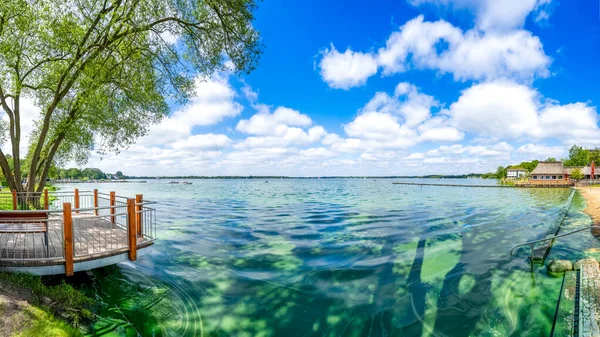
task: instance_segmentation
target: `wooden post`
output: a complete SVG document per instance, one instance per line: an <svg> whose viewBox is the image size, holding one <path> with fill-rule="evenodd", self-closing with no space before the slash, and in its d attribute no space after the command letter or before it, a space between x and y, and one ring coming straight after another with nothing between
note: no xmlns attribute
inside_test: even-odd
<svg viewBox="0 0 600 337"><path fill-rule="evenodd" d="M47 210L49 209L49 199L48 190L46 189L44 189L44 209Z"/></svg>
<svg viewBox="0 0 600 337"><path fill-rule="evenodd" d="M141 204L143 200L143 195L139 194L138 194L135 199L136 203L136 217L137 235L138 237L142 237L142 217L143 215L141 211L142 211L142 206Z"/></svg>
<svg viewBox="0 0 600 337"><path fill-rule="evenodd" d="M67 276L72 276L74 273L74 260L73 237L72 216L70 203L63 203L63 222L64 244L65 271Z"/></svg>
<svg viewBox="0 0 600 337"><path fill-rule="evenodd" d="M74 191L74 203L76 211L76 213L79 213L80 204L79 199L79 191L80 190L76 189Z"/></svg>
<svg viewBox="0 0 600 337"><path fill-rule="evenodd" d="M115 224L115 207L114 209L115 203L115 192L113 191L110 192L109 202L111 207L110 209L111 219L111 223L114 224Z"/></svg>
<svg viewBox="0 0 600 337"><path fill-rule="evenodd" d="M137 248L136 227L135 204L135 199L131 198L127 202L128 208L127 206L128 212L128 234L129 256L129 260L134 261L137 259L137 251L136 253Z"/></svg>
<svg viewBox="0 0 600 337"><path fill-rule="evenodd" d="M17 210L17 192L16 190L12 190L12 200L13 210Z"/></svg>
<svg viewBox="0 0 600 337"><path fill-rule="evenodd" d="M94 189L93 202L94 202L93 206L95 209L94 213L97 217L98 215L98 196L98 190L96 189Z"/></svg>

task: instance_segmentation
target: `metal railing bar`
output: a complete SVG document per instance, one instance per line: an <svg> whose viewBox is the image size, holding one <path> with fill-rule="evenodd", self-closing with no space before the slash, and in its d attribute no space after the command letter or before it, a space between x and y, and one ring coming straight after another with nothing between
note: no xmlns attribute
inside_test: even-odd
<svg viewBox="0 0 600 337"><path fill-rule="evenodd" d="M73 193L73 191L63 190L58 190L54 191L49 191L49 193L65 194L66 193ZM93 193L93 191L91 190L78 190L80 194L81 193ZM39 192L35 192L33 193L37 193Z"/></svg>
<svg viewBox="0 0 600 337"><path fill-rule="evenodd" d="M583 228L570 232L562 234L556 235L552 237L527 242L513 246L510 251L510 255L512 255L514 250L521 247L535 244L541 242L553 240L557 238L563 237L590 229L599 228L600 228L600 226L590 226Z"/></svg>
<svg viewBox="0 0 600 337"><path fill-rule="evenodd" d="M80 208L73 208L72 210L73 212L77 211L81 212L82 211L87 212L85 211L103 210L110 209L114 209L122 207L125 207L122 205L117 205L113 206L102 206L98 207Z"/></svg>
<svg viewBox="0 0 600 337"><path fill-rule="evenodd" d="M113 205L107 205L111 200L109 193L90 193L90 191L80 191L76 194L72 191L49 191L48 196L53 198L47 209L37 210L33 209L15 210L24 214L19 218L8 219L0 221L7 233L0 233L3 243L0 247L0 257L18 262L25 261L65 261L63 236L65 228L62 209L64 203L76 204L78 195L80 208L72 208L73 253L74 257L102 256L103 254L115 251L126 251L128 244L126 233L129 229L130 219L125 200L134 199L121 196L113 196L116 200ZM142 200L135 204L134 217L141 220L140 242L153 243L156 238L156 209L148 206L158 203L150 200ZM29 192L16 194L19 209L40 206L27 203L28 199L38 202L46 196L45 192ZM0 192L0 205L11 206L14 199L14 194ZM35 212L42 215L37 218L26 218ZM47 238L42 237L46 232ZM44 248L46 241L48 246Z"/></svg>
<svg viewBox="0 0 600 337"><path fill-rule="evenodd" d="M159 202L151 201L147 200L149 201L144 201L140 203L135 203L136 206L142 206L147 205L156 204Z"/></svg>
<svg viewBox="0 0 600 337"><path fill-rule="evenodd" d="M129 214L126 212L123 213L121 213L102 215L97 215L85 216L87 215L79 216L75 217L74 220L84 219L101 218L108 218L112 216L121 216Z"/></svg>

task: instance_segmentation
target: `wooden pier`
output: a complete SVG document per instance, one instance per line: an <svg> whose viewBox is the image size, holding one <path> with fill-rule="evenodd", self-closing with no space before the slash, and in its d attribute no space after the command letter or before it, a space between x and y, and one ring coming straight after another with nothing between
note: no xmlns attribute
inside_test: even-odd
<svg viewBox="0 0 600 337"><path fill-rule="evenodd" d="M12 194L12 200L3 202L15 211L3 211L0 220L0 269L22 271L41 275L58 274L72 275L76 271L87 270L128 260L135 261L138 256L149 252L155 238L156 224L155 210L149 206L154 203L144 200L140 194L133 198L117 197L114 192L104 194L97 191L76 191L47 193L37 196L46 200L41 202L31 195L23 196ZM40 205L45 209L23 210ZM9 216L13 212L17 217Z"/></svg>
<svg viewBox="0 0 600 337"><path fill-rule="evenodd" d="M484 188L569 188L573 186L573 184L542 184L520 183L516 183L513 185L493 185L471 184L455 184L433 183L427 183L405 182L394 182L391 184L398 185L423 186L432 186L455 187L461 187Z"/></svg>
<svg viewBox="0 0 600 337"><path fill-rule="evenodd" d="M396 185L400 185L423 186L434 186L457 187L463 187L486 188L511 188L514 186L506 185L487 185L465 184L454 184L432 183L426 183L404 182L394 182L392 184Z"/></svg>

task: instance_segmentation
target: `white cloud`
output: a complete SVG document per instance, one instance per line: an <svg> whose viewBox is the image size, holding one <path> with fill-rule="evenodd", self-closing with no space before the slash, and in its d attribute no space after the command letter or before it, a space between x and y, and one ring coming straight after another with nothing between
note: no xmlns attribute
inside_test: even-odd
<svg viewBox="0 0 600 337"><path fill-rule="evenodd" d="M549 157L560 158L566 153L567 149L566 147L558 146L550 146L530 143L525 145L520 146L517 150L518 153L523 154L530 158L545 159Z"/></svg>
<svg viewBox="0 0 600 337"><path fill-rule="evenodd" d="M354 152L366 150L368 146L363 140L355 138L343 138L336 134L331 134L331 133L323 138L322 143L329 146L335 151L342 152Z"/></svg>
<svg viewBox="0 0 600 337"><path fill-rule="evenodd" d="M174 142L184 140L191 136L192 128L196 126L206 126L216 124L226 119L239 115L243 108L239 103L235 101L236 93L229 83L228 74L218 74L206 80L198 78L195 82L195 95L188 104L176 110L169 116L156 125L151 126L147 135L138 140L138 144L149 146L161 146L168 145Z"/></svg>
<svg viewBox="0 0 600 337"><path fill-rule="evenodd" d="M318 147L320 148L311 148L304 150L300 151L300 155L304 156L305 157L319 157L323 158L324 157L330 157L335 156L335 153L323 147Z"/></svg>
<svg viewBox="0 0 600 337"><path fill-rule="evenodd" d="M175 111L172 118L188 125L201 126L212 125L220 122L227 118L235 117L243 110L242 106L238 103L234 101L236 94L228 81L227 76L222 75L220 76L214 76L209 79L205 80L197 78L195 84L195 95L188 104L179 110Z"/></svg>
<svg viewBox="0 0 600 337"><path fill-rule="evenodd" d="M523 27L526 18L532 13L537 13L535 21L539 19L542 15L544 20L550 16L549 7L551 0L409 0L408 2L416 6L427 4L432 4L445 7L456 10L462 10L466 9L472 11L476 18L477 27L482 30L501 30L503 31Z"/></svg>
<svg viewBox="0 0 600 337"><path fill-rule="evenodd" d="M459 80L482 79L492 79L500 77L512 77L520 79L528 79L538 76L544 77L549 74L547 69L550 63L549 57L544 53L541 41L529 32L521 30L508 32L503 34L492 32L486 33L473 29L464 33L458 28L443 20L432 22L425 22L422 15L404 24L398 32L394 32L388 39L385 47L378 49L378 60L386 75L407 71L411 65L419 69L430 69L453 74L455 79Z"/></svg>
<svg viewBox="0 0 600 337"><path fill-rule="evenodd" d="M333 48L330 52L328 49L321 60L321 76L330 87L344 89L364 85L369 77L377 73L378 67L383 68L383 75L390 75L407 71L412 68L438 71L442 74L451 73L456 80L490 80L505 77L528 81L536 77L548 77L551 60L545 53L539 38L524 30L512 30L504 32L492 31L485 31L475 28L464 32L459 28L443 20L429 22L421 15L407 22L387 39L385 47L380 48L376 54L369 53L365 54L348 50L342 55Z"/></svg>
<svg viewBox="0 0 600 337"><path fill-rule="evenodd" d="M254 115L249 120L240 120L237 125L236 129L241 132L250 134L261 135L280 135L287 131L287 126L293 126L306 127L312 125L312 120L308 116L290 108L283 107L279 107L271 114L266 106L261 106L261 111Z"/></svg>
<svg viewBox="0 0 600 337"><path fill-rule="evenodd" d="M448 174L457 173L490 172L499 166L505 166L511 163L511 155L514 150L513 146L505 142L500 143L487 146L455 144L453 145L443 145L431 150L423 152L415 152L401 159L408 163L418 164L427 171L418 173L419 175L428 174L438 174L443 171Z"/></svg>
<svg viewBox="0 0 600 337"><path fill-rule="evenodd" d="M345 89L365 84L368 78L376 73L378 68L377 62L372 54L368 53L354 52L349 48L343 53L338 52L332 44L331 49L325 49L322 55L321 61L319 63L320 73L324 81L332 88Z"/></svg>
<svg viewBox="0 0 600 337"><path fill-rule="evenodd" d="M401 82L396 86L393 97L384 92L377 92L374 96L361 110L363 112L378 112L397 115L401 116L405 125L409 127L413 127L421 123L429 118L432 107L436 107L440 104L431 96L421 93L417 87L412 84L405 82Z"/></svg>
<svg viewBox="0 0 600 337"><path fill-rule="evenodd" d="M540 124L543 132L542 137L554 137L568 140L574 142L578 139L585 140L594 140L596 144L600 143L600 130L598 127L598 115L595 107L592 107L584 103L578 103L563 105L552 104L545 107L541 110L539 117Z"/></svg>
<svg viewBox="0 0 600 337"><path fill-rule="evenodd" d="M437 116L428 120L422 124L418 126L419 138L421 141L440 142L453 142L461 140L464 138L464 133L451 126L450 125L450 121L447 117L443 116Z"/></svg>
<svg viewBox="0 0 600 337"><path fill-rule="evenodd" d="M210 133L208 134L199 134L191 136L186 139L174 142L171 147L175 149L200 150L216 150L225 148L229 146L233 142L230 138L225 135L221 134L214 134Z"/></svg>
<svg viewBox="0 0 600 337"><path fill-rule="evenodd" d="M371 100L361 109L353 121L343 126L345 133L351 138L343 139L335 134L325 140L334 148L342 152L346 152L394 148L398 149L407 148L423 141L456 141L463 138L464 134L450 125L447 116L432 116L431 109L440 105L433 97L420 92L418 88L412 84L405 82L401 82L396 86L393 97L384 92L377 92Z"/></svg>
<svg viewBox="0 0 600 337"><path fill-rule="evenodd" d="M504 142L490 146L474 146L468 145L456 144L449 146L443 145L433 150L426 152L425 155L429 157L434 157L442 155L466 155L478 157L479 156L508 156L514 148L509 144Z"/></svg>
<svg viewBox="0 0 600 337"><path fill-rule="evenodd" d="M254 102L258 100L258 93L253 90L249 85L245 85L242 87L242 91L244 95L250 102Z"/></svg>
<svg viewBox="0 0 600 337"><path fill-rule="evenodd" d="M249 167L258 165L260 166L267 167L271 166L264 174L268 174L274 170L272 165L277 163L289 156L297 153L297 149L293 148L277 147L270 148L258 148L241 150L229 153L220 163L224 166L238 166L235 168L244 170Z"/></svg>
<svg viewBox="0 0 600 337"><path fill-rule="evenodd" d="M344 126L345 133L352 137L385 141L386 140L404 138L407 140L412 137L416 137L416 133L409 129L400 125L395 117L390 114L375 112L367 112L358 116L350 123Z"/></svg>
<svg viewBox="0 0 600 337"><path fill-rule="evenodd" d="M407 22L397 31L392 33L386 42L386 46L379 49L377 56L377 60L384 70L384 74L392 74L407 71L410 64L406 63L410 56L415 62L416 66L424 68L433 68L438 62L438 52L436 49L436 44L441 41L445 41L452 45L458 45L462 39L462 31L449 23L442 20L434 22L425 22L422 15Z"/></svg>
<svg viewBox="0 0 600 337"><path fill-rule="evenodd" d="M457 102L453 103L446 113L450 116L452 125L460 130L487 137L494 137L502 139L557 139L567 143L589 143L600 138L600 129L598 125L598 116L596 108L585 103L576 103L563 105L553 102L545 106L541 104L541 94L528 86L505 80L498 80L493 82L477 84L464 91Z"/></svg>
<svg viewBox="0 0 600 337"><path fill-rule="evenodd" d="M549 75L548 67L552 60L544 53L543 46L539 38L526 31L517 31L504 35L492 33L482 33L472 30L465 33L461 41L439 57L437 65L433 69L437 68L443 73L453 73L456 80L481 79L493 79L501 77L510 77L527 80L536 77L545 77Z"/></svg>
<svg viewBox="0 0 600 337"><path fill-rule="evenodd" d="M308 145L319 141L325 136L326 132L324 128L320 126L314 126L306 131L300 128L283 126L277 128L283 131L278 134L271 136L250 136L234 145L236 149L255 148L282 147L292 145Z"/></svg>
<svg viewBox="0 0 600 337"><path fill-rule="evenodd" d="M539 127L537 116L537 92L526 86L507 81L496 81L496 82L477 84L464 91L458 100L450 106L448 113L456 127L461 130L489 136L494 136L504 139L514 139L526 135L538 133Z"/></svg>
<svg viewBox="0 0 600 337"><path fill-rule="evenodd" d="M321 126L313 126L307 129L306 128L312 125L312 120L308 116L290 108L282 107L277 108L271 113L268 106L264 105L254 105L259 111L249 119L240 120L235 129L246 134L257 135L248 137L234 146L237 148L278 147L283 147L291 144L296 145L307 145L321 140L326 134L325 129Z"/></svg>

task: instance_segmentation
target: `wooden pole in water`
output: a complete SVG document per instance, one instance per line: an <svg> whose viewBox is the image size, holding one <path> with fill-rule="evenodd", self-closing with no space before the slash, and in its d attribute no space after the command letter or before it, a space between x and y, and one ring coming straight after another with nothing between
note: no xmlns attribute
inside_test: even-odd
<svg viewBox="0 0 600 337"><path fill-rule="evenodd" d="M17 192L16 190L12 190L12 200L13 210L17 210Z"/></svg>
<svg viewBox="0 0 600 337"><path fill-rule="evenodd" d="M63 222L64 244L65 271L66 275L71 277L74 273L74 261L73 238L72 216L71 209L71 203L63 203Z"/></svg>
<svg viewBox="0 0 600 337"><path fill-rule="evenodd" d="M80 190L76 189L74 191L74 200L76 213L79 213L80 204L79 201L79 191Z"/></svg>
<svg viewBox="0 0 600 337"><path fill-rule="evenodd" d="M98 190L96 189L94 189L93 194L94 192L93 199L94 205L93 207L95 208L94 213L97 217L98 215Z"/></svg>
<svg viewBox="0 0 600 337"><path fill-rule="evenodd" d="M136 224L135 207L136 207L135 203L135 199L131 198L127 201L128 208L127 206L128 212L128 230L129 260L134 261L137 259L137 251Z"/></svg>
<svg viewBox="0 0 600 337"><path fill-rule="evenodd" d="M115 224L115 207L114 209L115 203L115 192L113 191L110 192L109 202L110 206L111 222L113 224Z"/></svg>
<svg viewBox="0 0 600 337"><path fill-rule="evenodd" d="M44 192L44 209L47 210L49 209L49 200L48 191L45 187Z"/></svg>
<svg viewBox="0 0 600 337"><path fill-rule="evenodd" d="M142 206L141 204L143 200L143 195L139 194L138 194L135 199L136 203L136 220L137 232L137 236L140 237L142 236L142 215L143 217L142 210Z"/></svg>

